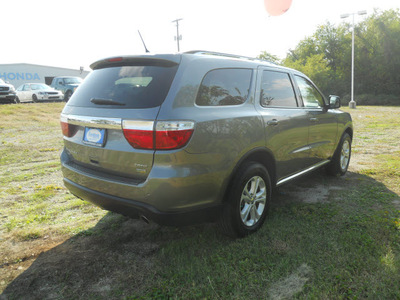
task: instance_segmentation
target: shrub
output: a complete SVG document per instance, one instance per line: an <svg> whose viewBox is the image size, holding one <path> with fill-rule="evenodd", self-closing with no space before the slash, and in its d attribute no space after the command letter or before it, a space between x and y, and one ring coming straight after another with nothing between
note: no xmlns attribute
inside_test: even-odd
<svg viewBox="0 0 400 300"><path fill-rule="evenodd" d="M381 94L377 95L369 94L363 94L359 95L355 95L354 99L358 105L375 106L373 105L386 106L400 106L400 96L398 95L393 95ZM351 99L350 95L344 95L341 99L342 106L347 106L349 103Z"/></svg>

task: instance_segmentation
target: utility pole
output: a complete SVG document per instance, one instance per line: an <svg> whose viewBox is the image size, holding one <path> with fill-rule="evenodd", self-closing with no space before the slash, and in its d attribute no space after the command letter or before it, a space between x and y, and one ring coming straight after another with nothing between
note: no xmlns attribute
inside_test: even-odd
<svg viewBox="0 0 400 300"><path fill-rule="evenodd" d="M175 39L177 42L177 47L179 53L180 51L179 39L180 40L182 40L182 36L179 35L179 21L183 20L182 17L181 19L177 19L171 22L176 22L177 32L177 36L176 34Z"/></svg>

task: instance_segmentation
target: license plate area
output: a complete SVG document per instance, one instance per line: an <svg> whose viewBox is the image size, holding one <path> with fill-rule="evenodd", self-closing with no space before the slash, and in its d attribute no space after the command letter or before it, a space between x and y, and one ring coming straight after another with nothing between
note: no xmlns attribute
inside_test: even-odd
<svg viewBox="0 0 400 300"><path fill-rule="evenodd" d="M86 127L84 132L83 143L99 147L104 147L106 140L106 129L102 129Z"/></svg>

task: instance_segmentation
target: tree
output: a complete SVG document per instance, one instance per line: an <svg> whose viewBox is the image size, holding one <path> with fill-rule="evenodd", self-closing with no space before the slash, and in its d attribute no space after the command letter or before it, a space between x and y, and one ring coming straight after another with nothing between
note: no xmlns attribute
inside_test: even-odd
<svg viewBox="0 0 400 300"><path fill-rule="evenodd" d="M359 26L355 32L358 38L356 50L357 54L356 65L360 71L359 80L356 88L364 94L387 94L400 95L400 75L398 71L400 67L400 17L399 10L389 10L382 13L376 11Z"/></svg>
<svg viewBox="0 0 400 300"><path fill-rule="evenodd" d="M376 11L365 20L354 27L355 39L355 96L362 95L373 100L382 99L389 95L392 104L400 104L400 72L397 72L400 68L400 15L399 10L389 10L384 12ZM290 50L286 57L280 64L301 71L311 78L321 89L326 94L334 93L342 96L350 94L351 76L351 64L352 26L347 22L336 27L328 22L318 27L313 35L300 41L294 50ZM277 59L264 51L259 57L271 60Z"/></svg>
<svg viewBox="0 0 400 300"><path fill-rule="evenodd" d="M265 51L262 51L260 55L256 58L268 61L279 65L280 63L281 65L281 61L278 56L271 54Z"/></svg>

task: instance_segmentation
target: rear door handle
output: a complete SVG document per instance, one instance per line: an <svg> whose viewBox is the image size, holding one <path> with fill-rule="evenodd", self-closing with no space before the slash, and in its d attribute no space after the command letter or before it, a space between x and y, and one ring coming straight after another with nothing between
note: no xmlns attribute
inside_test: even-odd
<svg viewBox="0 0 400 300"><path fill-rule="evenodd" d="M310 121L313 123L317 123L319 121L318 118L310 118Z"/></svg>
<svg viewBox="0 0 400 300"><path fill-rule="evenodd" d="M267 125L271 126L275 126L278 125L278 120L274 119L269 121L268 120Z"/></svg>

